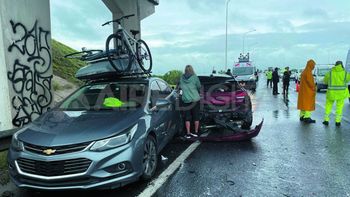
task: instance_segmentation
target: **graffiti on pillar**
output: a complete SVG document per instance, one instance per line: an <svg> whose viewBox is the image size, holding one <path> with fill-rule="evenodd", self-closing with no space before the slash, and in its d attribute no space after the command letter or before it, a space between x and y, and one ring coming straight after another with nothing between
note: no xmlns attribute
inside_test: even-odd
<svg viewBox="0 0 350 197"><path fill-rule="evenodd" d="M51 56L49 43L49 36L50 32L45 30L38 25L38 21L35 21L34 26L30 28L19 22L15 22L11 20L10 22L12 29L13 37L13 41L7 49L10 54L14 53L15 54L12 67L7 74L8 79L11 81L14 94L12 98L12 106L16 113L13 118L12 123L15 126L20 127L30 122L47 110L51 103L53 98L51 91L52 72L50 71L51 65Z"/></svg>

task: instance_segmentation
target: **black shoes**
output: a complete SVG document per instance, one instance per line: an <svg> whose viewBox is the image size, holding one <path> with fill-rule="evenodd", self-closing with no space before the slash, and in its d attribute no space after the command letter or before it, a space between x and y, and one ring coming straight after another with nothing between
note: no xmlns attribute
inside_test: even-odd
<svg viewBox="0 0 350 197"><path fill-rule="evenodd" d="M304 118L304 122L309 124L312 123L316 123L316 120L314 120L310 118Z"/></svg>
<svg viewBox="0 0 350 197"><path fill-rule="evenodd" d="M326 127L327 126L329 125L329 121L323 121L323 123ZM336 127L340 127L341 125L341 123L339 122L337 122L335 123Z"/></svg>
<svg viewBox="0 0 350 197"><path fill-rule="evenodd" d="M198 135L194 133L190 133L191 136L197 138L198 136Z"/></svg>
<svg viewBox="0 0 350 197"><path fill-rule="evenodd" d="M197 138L199 137L198 134L192 133L188 133L190 134L187 134L184 136L186 139Z"/></svg>

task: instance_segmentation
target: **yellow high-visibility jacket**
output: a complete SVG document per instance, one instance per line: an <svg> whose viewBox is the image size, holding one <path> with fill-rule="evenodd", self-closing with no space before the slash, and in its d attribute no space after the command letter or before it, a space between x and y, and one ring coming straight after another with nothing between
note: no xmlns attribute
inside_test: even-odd
<svg viewBox="0 0 350 197"><path fill-rule="evenodd" d="M266 74L267 79L272 79L272 71L267 71Z"/></svg>
<svg viewBox="0 0 350 197"><path fill-rule="evenodd" d="M350 73L347 73L343 67L340 64L335 66L327 73L326 74L324 78L324 83L329 85L328 86L327 91L326 98L332 100L338 100L345 99L349 97L349 92L347 86L347 84L350 80Z"/></svg>

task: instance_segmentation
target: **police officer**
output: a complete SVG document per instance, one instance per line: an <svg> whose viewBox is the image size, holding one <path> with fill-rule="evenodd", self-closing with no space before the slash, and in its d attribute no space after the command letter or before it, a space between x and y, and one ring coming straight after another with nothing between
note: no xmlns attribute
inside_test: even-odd
<svg viewBox="0 0 350 197"><path fill-rule="evenodd" d="M328 85L326 97L325 112L324 120L323 124L327 126L329 124L330 116L332 110L332 106L335 101L336 103L336 118L335 116L336 125L338 128L341 124L342 112L344 104L345 98L346 100L349 96L349 92L347 88L347 84L350 80L350 73L346 72L341 61L337 61L334 67L327 73L326 74L324 78L324 83Z"/></svg>
<svg viewBox="0 0 350 197"><path fill-rule="evenodd" d="M286 94L288 94L289 85L290 81L291 72L289 71L289 67L286 67L284 72L283 75L283 92L284 96Z"/></svg>
<svg viewBox="0 0 350 197"><path fill-rule="evenodd" d="M273 90L273 95L275 95L279 94L278 91L278 85L279 81L278 68L276 67L272 74Z"/></svg>
<svg viewBox="0 0 350 197"><path fill-rule="evenodd" d="M269 85L270 84L271 89L272 87L272 71L270 69L266 72L267 84L267 88Z"/></svg>

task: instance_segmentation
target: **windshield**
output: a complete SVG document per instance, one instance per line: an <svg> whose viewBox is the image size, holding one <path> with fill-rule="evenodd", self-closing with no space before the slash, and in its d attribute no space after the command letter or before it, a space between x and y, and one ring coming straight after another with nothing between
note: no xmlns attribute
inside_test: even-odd
<svg viewBox="0 0 350 197"><path fill-rule="evenodd" d="M321 68L323 69L318 69L318 73L316 73L320 76L325 76L326 73L330 71L330 69L328 68Z"/></svg>
<svg viewBox="0 0 350 197"><path fill-rule="evenodd" d="M111 83L107 83L87 85L83 87L77 91L72 95L65 100L59 107L59 109L66 110L102 110L121 109L125 109L138 108L142 106L145 101L147 87L146 84L134 83L121 83L113 82Z"/></svg>
<svg viewBox="0 0 350 197"><path fill-rule="evenodd" d="M254 71L253 67L235 67L233 70L233 75L239 75L237 76L242 75L251 75L255 72Z"/></svg>

